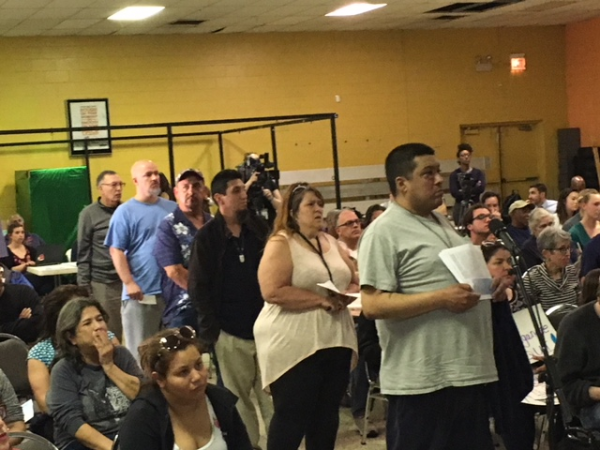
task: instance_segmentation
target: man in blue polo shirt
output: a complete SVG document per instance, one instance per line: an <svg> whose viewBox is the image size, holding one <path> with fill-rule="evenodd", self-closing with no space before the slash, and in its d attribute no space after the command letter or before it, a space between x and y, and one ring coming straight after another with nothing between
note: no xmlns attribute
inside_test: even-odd
<svg viewBox="0 0 600 450"><path fill-rule="evenodd" d="M205 224L211 220L211 215L203 211L205 179L201 173L193 169L187 169L177 176L174 192L175 198L178 205L174 212L165 217L158 228L154 250L154 255L158 264L162 269L162 291L165 304L165 309L163 315L163 326L170 328L177 328L187 325L192 327L198 331L198 317L195 309L190 300L188 293L188 266L193 242L197 232Z"/></svg>
<svg viewBox="0 0 600 450"><path fill-rule="evenodd" d="M138 356L138 347L143 340L151 336L159 330L164 308L160 279L161 270L152 254L156 237L156 230L165 216L175 210L176 203L159 197L160 188L158 167L151 161L138 161L132 166L131 173L136 189L136 196L117 208L111 219L105 245L109 247L114 266L123 284L121 315L126 348L134 355Z"/></svg>

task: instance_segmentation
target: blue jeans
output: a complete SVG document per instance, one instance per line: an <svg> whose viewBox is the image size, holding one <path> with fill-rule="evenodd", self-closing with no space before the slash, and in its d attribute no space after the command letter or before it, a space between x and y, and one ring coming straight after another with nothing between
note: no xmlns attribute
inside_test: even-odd
<svg viewBox="0 0 600 450"><path fill-rule="evenodd" d="M596 403L595 405L589 407L585 407L580 410L579 417L584 428L590 430L600 430L600 403Z"/></svg>
<svg viewBox="0 0 600 450"><path fill-rule="evenodd" d="M167 328L180 328L184 326L191 326L198 334L198 317L196 309L193 307L188 307L180 311L168 318L163 318L163 325Z"/></svg>

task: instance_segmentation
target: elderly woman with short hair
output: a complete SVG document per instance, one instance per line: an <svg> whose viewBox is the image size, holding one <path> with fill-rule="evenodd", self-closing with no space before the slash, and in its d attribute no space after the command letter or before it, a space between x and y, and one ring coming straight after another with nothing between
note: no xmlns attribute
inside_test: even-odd
<svg viewBox="0 0 600 450"><path fill-rule="evenodd" d="M538 249L543 258L543 262L531 268L524 276L524 283L525 289L533 303L540 303L545 311L556 305L563 304L571 304L576 305L580 289L577 266L570 264L571 240L569 233L554 227L548 227L537 236Z"/></svg>
<svg viewBox="0 0 600 450"><path fill-rule="evenodd" d="M528 224L531 233L531 237L526 240L522 248L522 256L527 269L543 263L544 259L537 245L537 238L545 229L556 225L555 220L555 216L543 208L536 208L531 213L529 217Z"/></svg>

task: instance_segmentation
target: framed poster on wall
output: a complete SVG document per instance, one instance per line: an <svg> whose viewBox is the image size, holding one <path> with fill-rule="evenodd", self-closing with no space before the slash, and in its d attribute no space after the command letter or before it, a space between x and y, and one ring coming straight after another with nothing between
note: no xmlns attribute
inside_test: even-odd
<svg viewBox="0 0 600 450"><path fill-rule="evenodd" d="M83 99L79 100L67 100L67 108L70 128L103 127L110 126L108 103L108 99ZM79 156L85 153L86 140L89 154L110 154L112 150L110 129L104 130L92 130L70 131L71 147L71 156Z"/></svg>

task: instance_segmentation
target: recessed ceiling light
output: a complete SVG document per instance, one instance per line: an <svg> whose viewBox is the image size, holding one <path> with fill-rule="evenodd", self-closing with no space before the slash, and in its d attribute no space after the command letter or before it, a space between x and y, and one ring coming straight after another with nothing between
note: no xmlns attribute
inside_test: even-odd
<svg viewBox="0 0 600 450"><path fill-rule="evenodd" d="M164 8L164 6L130 6L132 7L127 7L108 17L108 20L121 21L131 21L142 20L150 17L161 12Z"/></svg>
<svg viewBox="0 0 600 450"><path fill-rule="evenodd" d="M352 3L354 4L347 5L325 15L328 16L351 16L358 15L364 13L387 6L386 3L379 4L361 3Z"/></svg>

